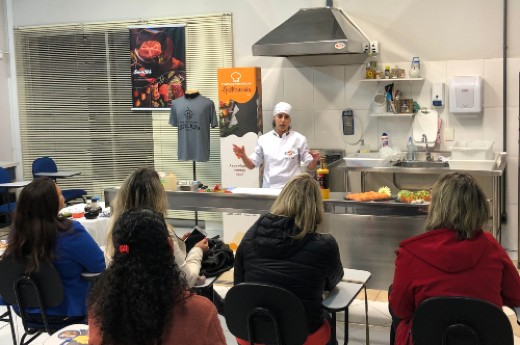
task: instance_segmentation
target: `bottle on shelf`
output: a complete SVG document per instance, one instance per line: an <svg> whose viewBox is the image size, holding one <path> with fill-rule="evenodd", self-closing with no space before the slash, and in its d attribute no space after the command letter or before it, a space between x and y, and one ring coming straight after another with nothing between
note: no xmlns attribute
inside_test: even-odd
<svg viewBox="0 0 520 345"><path fill-rule="evenodd" d="M317 178L318 184L319 182L321 194L323 199L329 199L330 197L329 176L329 170L326 165L325 160L325 158L321 158L320 163L320 167L316 172Z"/></svg>
<svg viewBox="0 0 520 345"><path fill-rule="evenodd" d="M411 137L410 136L407 145L407 156L406 156L408 161L411 161L415 159L415 146Z"/></svg>
<svg viewBox="0 0 520 345"><path fill-rule="evenodd" d="M410 79L411 78L420 78L421 74L420 69L420 62L419 57L413 57L412 63L411 64L411 68L409 72Z"/></svg>
<svg viewBox="0 0 520 345"><path fill-rule="evenodd" d="M381 148L389 147L389 137L387 133L385 132L383 132L381 136Z"/></svg>
<svg viewBox="0 0 520 345"><path fill-rule="evenodd" d="M391 66L387 65L385 67L384 75L384 79L390 79L390 67Z"/></svg>

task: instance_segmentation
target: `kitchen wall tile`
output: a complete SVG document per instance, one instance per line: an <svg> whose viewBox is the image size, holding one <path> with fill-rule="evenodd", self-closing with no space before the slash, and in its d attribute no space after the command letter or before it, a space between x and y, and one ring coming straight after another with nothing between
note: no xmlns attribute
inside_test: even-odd
<svg viewBox="0 0 520 345"><path fill-rule="evenodd" d="M508 67L507 94L507 106L514 106L518 107L520 102L519 97L519 81L520 77L519 73L520 69L520 58L508 58Z"/></svg>
<svg viewBox="0 0 520 345"><path fill-rule="evenodd" d="M313 147L315 142L315 122L313 112L312 110L293 110L291 114L291 128L296 131L305 136L307 140L309 147Z"/></svg>
<svg viewBox="0 0 520 345"><path fill-rule="evenodd" d="M516 107L508 107L507 110L507 146L506 150L508 154L508 157L518 157L520 148L519 147L519 134L518 129L520 128L519 117L518 119L519 110L518 106Z"/></svg>
<svg viewBox="0 0 520 345"><path fill-rule="evenodd" d="M264 111L273 111L275 104L281 101L284 101L283 96L284 95L283 90L284 81L283 72L282 68L275 67L271 68L266 68L261 70L262 76L262 106Z"/></svg>
<svg viewBox="0 0 520 345"><path fill-rule="evenodd" d="M432 105L432 98L431 91L433 83L446 83L446 61L425 61L421 63L421 77L425 80L421 82L412 82L414 100L418 102L421 107L426 107L434 109ZM442 112L443 108L435 108L438 112ZM445 89L445 96L446 94L446 87Z"/></svg>
<svg viewBox="0 0 520 345"><path fill-rule="evenodd" d="M519 159L517 155L517 157L513 157L507 156L506 180L506 205L518 205L519 202L518 197L518 169Z"/></svg>
<svg viewBox="0 0 520 345"><path fill-rule="evenodd" d="M484 77L484 60L447 60L447 78L448 84L453 76L479 76Z"/></svg>
<svg viewBox="0 0 520 345"><path fill-rule="evenodd" d="M345 66L345 72L344 76L345 82L343 86L345 94L346 108L359 109L369 109L377 88L382 88L384 91L384 84L373 82L361 82L360 80L364 78L365 68L365 64L360 65L349 65Z"/></svg>
<svg viewBox="0 0 520 345"><path fill-rule="evenodd" d="M337 110L346 108L345 101L345 94L343 90L345 84L344 77L344 66L325 66L323 67L316 67L314 70L314 87L315 91L314 96L314 103L315 109L320 110L335 109Z"/></svg>
<svg viewBox="0 0 520 345"><path fill-rule="evenodd" d="M507 223L502 225L501 229L502 233L501 238L501 243L504 248L508 253L513 260L517 260L518 258L518 205L511 205L506 207L507 213Z"/></svg>
<svg viewBox="0 0 520 345"><path fill-rule="evenodd" d="M387 133L389 137L390 146L395 149L405 152L408 139L411 135L412 121L412 117L399 117L393 118L381 117L377 117L377 123L379 139L383 132Z"/></svg>
<svg viewBox="0 0 520 345"><path fill-rule="evenodd" d="M503 59L485 59L484 62L484 77L483 75L484 83L484 107L503 107L502 99L503 85L502 71Z"/></svg>
<svg viewBox="0 0 520 345"><path fill-rule="evenodd" d="M449 113L447 117L446 127L450 127L454 129L454 140L493 140L495 144L494 146L494 150L502 150L502 131L503 125L502 112L501 108L484 108L483 113L475 115L473 114L467 115L453 114ZM447 142L448 148L452 143Z"/></svg>
<svg viewBox="0 0 520 345"><path fill-rule="evenodd" d="M290 103L295 110L310 110L314 109L313 99L314 101L314 93L313 72L311 68L304 67L300 68L283 68L284 82L284 91L283 93L284 97L283 101Z"/></svg>
<svg viewBox="0 0 520 345"><path fill-rule="evenodd" d="M274 111L270 110L263 109L263 132L264 134L273 129L272 123L273 119L273 112Z"/></svg>
<svg viewBox="0 0 520 345"><path fill-rule="evenodd" d="M341 130L341 114L338 114L338 110L319 110L315 112L315 139L313 145L314 147L328 149L345 147L345 141L350 139L342 139L351 136L343 136ZM359 138L360 134L355 127L356 138ZM356 119L354 119L355 125L356 127Z"/></svg>

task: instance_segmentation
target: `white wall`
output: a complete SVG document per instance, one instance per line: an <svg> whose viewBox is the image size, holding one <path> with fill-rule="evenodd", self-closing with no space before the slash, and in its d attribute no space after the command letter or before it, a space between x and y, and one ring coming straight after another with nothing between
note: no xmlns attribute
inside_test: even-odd
<svg viewBox="0 0 520 345"><path fill-rule="evenodd" d="M3 52L3 56L0 60L0 122L1 126L0 133L0 161L13 161L12 142L10 113L9 94L8 84L9 68L9 61L10 55L6 53L8 49L6 23L5 11L4 10L5 7L4 0L0 0L0 52Z"/></svg>
<svg viewBox="0 0 520 345"><path fill-rule="evenodd" d="M424 82L402 85L405 91L422 105L430 105L430 85L435 82L449 83L451 77L457 75L481 75L485 84L484 111L482 116L475 118L463 118L449 114L446 109L439 109L444 127L454 128L455 140L472 139L490 139L495 141L495 150L507 150L509 157L509 167L507 171L507 204L508 222L503 228L503 245L516 252L518 225L518 129L520 50L520 1L509 0L509 10L507 127L507 146L502 146L502 108L502 30L503 2L483 0L442 0L430 1L402 0L391 3L385 0L335 0L334 5L343 9L358 24L371 40L379 40L381 53L378 59L381 64L397 65L408 70L412 56L420 56ZM235 66L258 66L262 67L264 123L270 124L273 105L280 100L291 102L295 109L293 127L307 136L311 146L326 148L339 147L351 152L357 149L358 145L350 145L359 138L343 136L339 130L341 110L349 107L354 109L356 116L356 133L361 134L361 122L368 142L375 148L382 130L390 132L393 145L404 149L410 130L411 121L406 119L377 119L368 116L370 101L374 94L376 85L358 82L363 76L364 65L300 66L289 59L251 56L251 45L302 7L324 7L326 0L228 0L224 1L202 0L183 1L175 0L159 0L144 3L136 0L67 0L0 0L12 2L14 26L19 26L179 16L227 12L233 13L234 32ZM6 87L6 60L0 60L0 116L2 124L6 123L4 95ZM7 128L2 126L0 160L9 152L5 147ZM450 143L443 141L440 148L448 148Z"/></svg>

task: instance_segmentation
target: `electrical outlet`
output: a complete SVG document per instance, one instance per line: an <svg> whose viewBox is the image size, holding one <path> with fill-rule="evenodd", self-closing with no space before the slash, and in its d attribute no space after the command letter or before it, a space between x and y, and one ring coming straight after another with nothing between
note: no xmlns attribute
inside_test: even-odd
<svg viewBox="0 0 520 345"><path fill-rule="evenodd" d="M453 141L454 139L454 128L448 128L446 127L444 131L444 136L446 141Z"/></svg>
<svg viewBox="0 0 520 345"><path fill-rule="evenodd" d="M370 43L364 43L363 46L363 50L365 53L369 53L370 49Z"/></svg>
<svg viewBox="0 0 520 345"><path fill-rule="evenodd" d="M374 41L370 42L370 52L373 54L378 54L379 52L379 46L378 41Z"/></svg>

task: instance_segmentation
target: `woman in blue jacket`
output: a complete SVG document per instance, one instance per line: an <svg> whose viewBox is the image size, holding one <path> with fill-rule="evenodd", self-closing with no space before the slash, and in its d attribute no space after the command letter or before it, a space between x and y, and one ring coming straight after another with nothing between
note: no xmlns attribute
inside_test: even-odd
<svg viewBox="0 0 520 345"><path fill-rule="evenodd" d="M60 188L51 178L43 177L34 180L21 191L17 205L15 216L8 238L8 245L3 256L27 260L27 270L31 272L37 270L41 262L53 263L61 278L64 290L64 299L60 305L45 309L49 315L70 316L86 316L86 299L90 286L89 282L81 277L81 272L102 272L105 268L104 256L98 245L79 222L59 218L58 213L64 205L64 199Z"/></svg>
<svg viewBox="0 0 520 345"><path fill-rule="evenodd" d="M330 337L330 328L325 318L321 303L323 292L332 290L342 279L343 271L338 244L330 234L321 234L317 231L324 214L322 199L318 183L308 174L301 174L292 178L285 186L271 208L270 213L261 216L257 222L247 231L237 250L234 269L234 284L245 282L266 283L279 286L294 293L302 302L306 313L309 329L309 337L305 344L326 344Z"/></svg>

